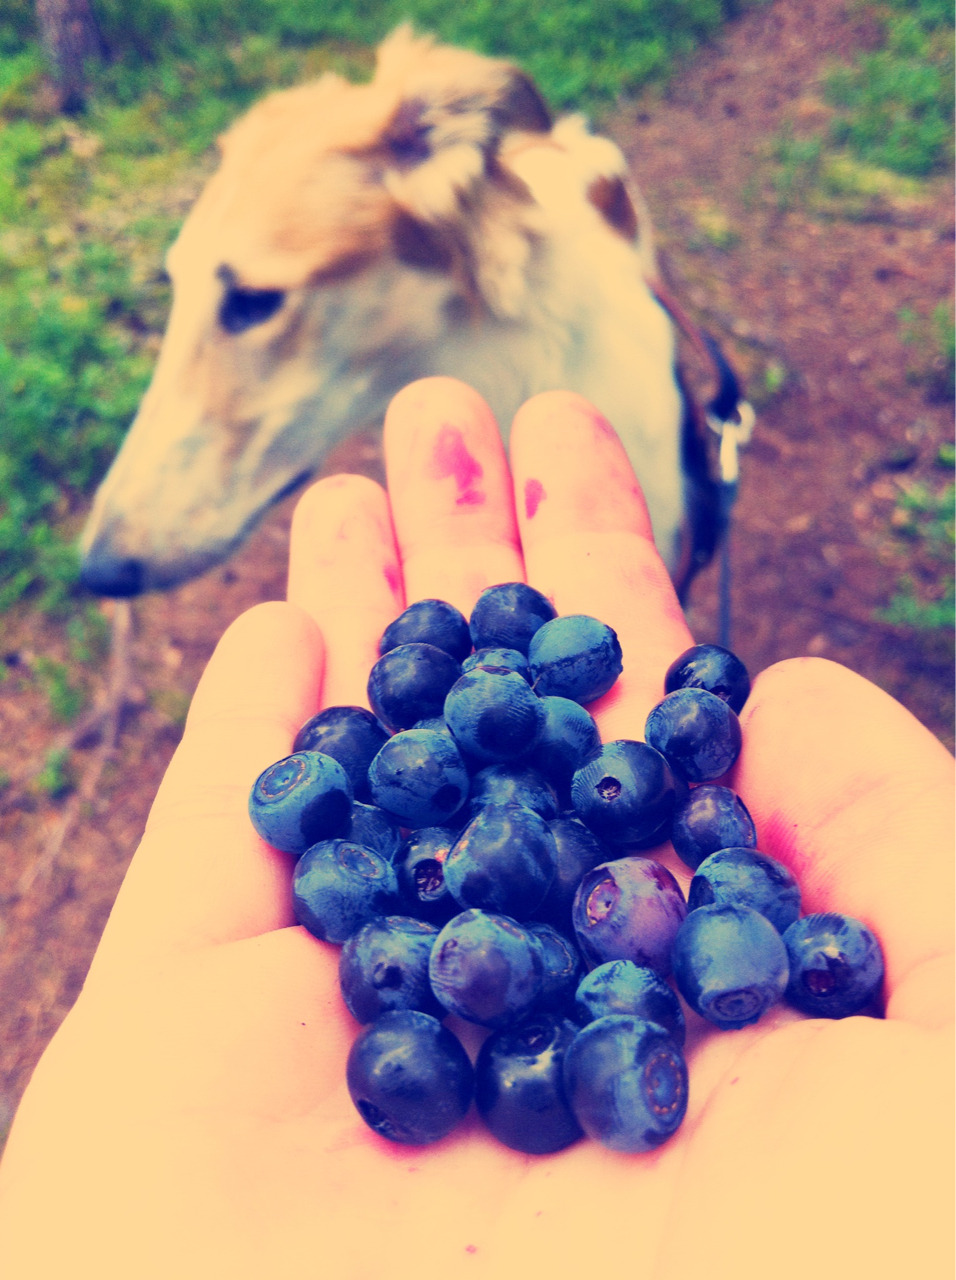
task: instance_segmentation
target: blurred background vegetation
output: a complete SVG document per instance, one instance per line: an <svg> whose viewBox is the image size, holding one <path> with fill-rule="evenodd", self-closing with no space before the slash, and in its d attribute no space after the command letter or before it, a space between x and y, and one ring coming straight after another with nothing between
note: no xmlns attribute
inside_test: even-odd
<svg viewBox="0 0 956 1280"><path fill-rule="evenodd" d="M448 40L512 58L532 73L555 108L573 104L596 115L653 80L664 81L697 46L753 0L556 0L543 7L522 0L475 0L464 6L433 0L135 0L90 0L109 56L87 61L84 109L63 115L49 89L32 0L0 1L0 614L16 604L71 623L78 659L97 623L75 594L77 566L73 543L89 498L128 425L147 382L170 300L161 265L164 251L212 163L211 146L217 133L264 91L333 69L360 79L371 70L370 48L403 18ZM804 141L781 161L784 178L842 153L912 180L945 170L951 162L953 13L949 0L864 0L883 34L881 47L832 72L827 87L833 114L829 136ZM952 551L952 486L921 495L900 525L906 536L937 538ZM944 304L936 337L952 370L952 317Z"/></svg>

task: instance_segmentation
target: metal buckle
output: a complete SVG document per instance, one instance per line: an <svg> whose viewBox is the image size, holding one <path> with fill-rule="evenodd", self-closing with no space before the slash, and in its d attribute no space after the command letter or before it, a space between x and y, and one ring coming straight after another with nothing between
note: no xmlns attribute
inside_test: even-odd
<svg viewBox="0 0 956 1280"><path fill-rule="evenodd" d="M740 401L736 407L736 419L722 419L707 411L706 416L707 425L720 438L719 465L721 482L726 485L736 485L739 478L739 448L746 446L751 439L756 421L756 413L748 401Z"/></svg>

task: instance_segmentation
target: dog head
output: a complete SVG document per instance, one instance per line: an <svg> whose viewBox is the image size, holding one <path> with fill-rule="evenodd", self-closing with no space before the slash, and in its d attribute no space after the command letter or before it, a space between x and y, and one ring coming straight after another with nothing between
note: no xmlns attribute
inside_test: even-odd
<svg viewBox="0 0 956 1280"><path fill-rule="evenodd" d="M122 595L174 585L225 559L267 507L314 472L331 446L357 428L380 421L390 395L412 378L439 371L434 354L452 330L511 313L536 236L519 212L530 204L527 189L497 158L504 138L550 130L548 110L528 78L506 63L437 44L401 28L379 50L375 75L368 84L354 85L335 75L264 98L220 139L221 161L167 255L174 302L154 376L125 442L98 492L81 543L84 584L101 594Z"/></svg>

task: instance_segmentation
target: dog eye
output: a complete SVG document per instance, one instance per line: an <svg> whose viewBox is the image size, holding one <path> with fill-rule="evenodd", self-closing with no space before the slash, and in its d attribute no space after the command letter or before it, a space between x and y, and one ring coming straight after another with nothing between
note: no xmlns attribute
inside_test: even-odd
<svg viewBox="0 0 956 1280"><path fill-rule="evenodd" d="M229 333L237 334L265 321L274 315L283 303L285 295L283 291L247 289L229 285L226 290L219 309L218 318L220 325Z"/></svg>

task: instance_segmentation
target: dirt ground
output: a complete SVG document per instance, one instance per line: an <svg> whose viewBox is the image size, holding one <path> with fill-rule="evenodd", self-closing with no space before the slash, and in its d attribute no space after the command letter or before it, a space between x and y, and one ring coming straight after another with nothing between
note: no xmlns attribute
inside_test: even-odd
<svg viewBox="0 0 956 1280"><path fill-rule="evenodd" d="M788 173L773 157L774 140L822 131L827 121L820 78L829 62L871 43L874 34L859 15L830 0L779 0L740 19L665 92L652 93L615 115L608 126L627 151L654 215L673 290L695 317L715 332L743 372L760 413L756 433L746 453L732 539L734 646L753 672L787 656L811 653L841 661L890 691L950 747L953 739L952 645L946 636L896 628L878 620L906 570L931 593L940 565L895 531L900 494L915 482L939 486L938 447L952 437L952 407L932 368L932 351L905 341L900 313L926 318L951 288L954 232L950 184L944 180L914 196L899 192L826 200L813 191L788 202L779 193ZM229 565L170 594L135 603L133 704L123 724L119 762L108 768L52 864L44 859L70 807L69 795L52 802L26 780L60 733L32 664L38 652L57 656L54 641L28 616L10 623L1 643L9 677L0 687L0 767L13 779L0 802L3 843L0 888L0 1138L39 1056L78 992L164 768L178 740L189 695L216 640L230 620L257 600L282 597L290 502L284 504ZM687 612L698 639L716 639L717 569L711 566L696 584ZM375 449L360 441L338 464L375 473ZM92 755L89 749L75 753L78 771Z"/></svg>

